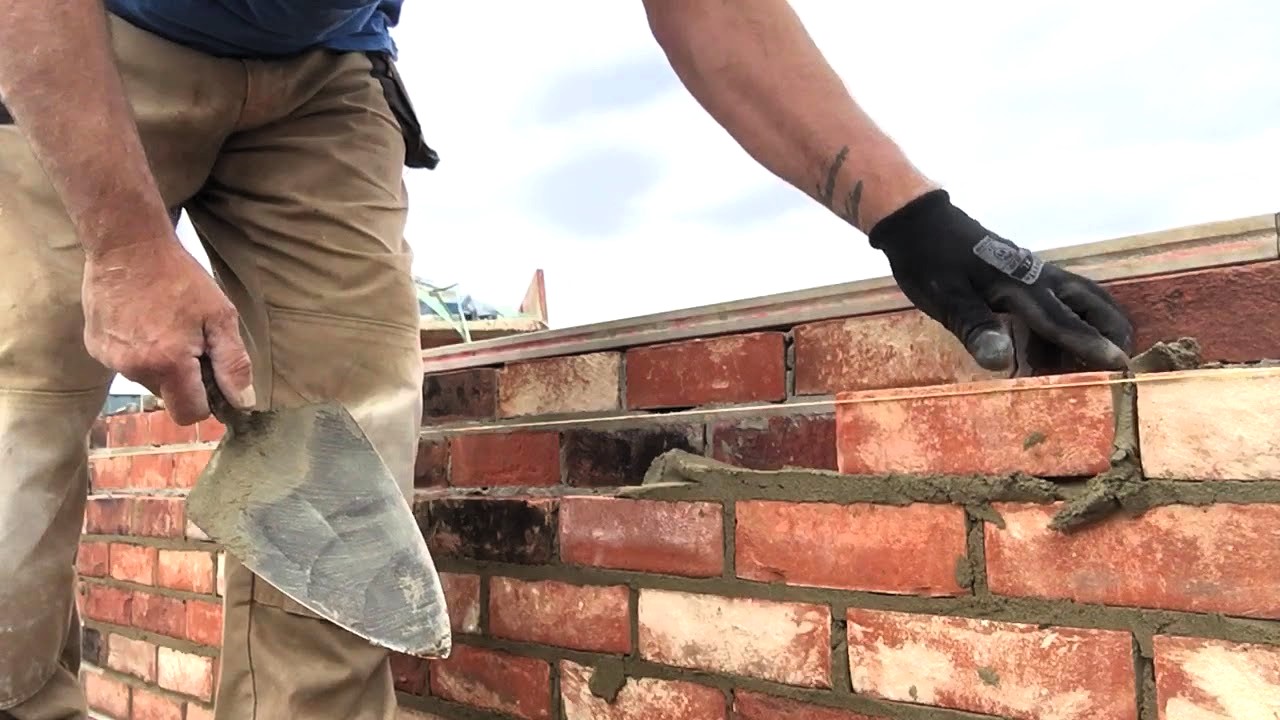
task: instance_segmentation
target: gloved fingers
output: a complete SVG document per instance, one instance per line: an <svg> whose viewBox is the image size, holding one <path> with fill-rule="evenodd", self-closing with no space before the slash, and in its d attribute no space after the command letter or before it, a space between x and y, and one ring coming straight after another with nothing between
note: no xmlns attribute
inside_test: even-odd
<svg viewBox="0 0 1280 720"><path fill-rule="evenodd" d="M1083 319L1051 292L1044 288L1009 287L1002 295L1005 304L1014 314L1023 319L1032 330L1042 338L1060 347L1095 369L1124 369L1129 361L1126 353L1113 341L1101 333L1098 328Z"/></svg>
<svg viewBox="0 0 1280 720"><path fill-rule="evenodd" d="M989 305L966 281L941 284L931 283L928 299L921 302L916 302L917 306L946 327L965 347L978 364L985 369L993 371L1005 370L1012 367L1014 360L1014 349L1012 339Z"/></svg>
<svg viewBox="0 0 1280 720"><path fill-rule="evenodd" d="M1133 326L1125 311L1106 290L1092 280L1064 271L1063 277L1054 289L1055 294L1063 303L1115 345L1126 353L1132 353L1135 333Z"/></svg>

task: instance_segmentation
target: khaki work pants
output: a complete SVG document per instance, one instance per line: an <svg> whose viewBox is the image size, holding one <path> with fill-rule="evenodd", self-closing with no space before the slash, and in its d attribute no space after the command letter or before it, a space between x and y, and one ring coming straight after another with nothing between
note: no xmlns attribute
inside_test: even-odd
<svg viewBox="0 0 1280 720"><path fill-rule="evenodd" d="M253 360L259 406L283 407L332 397L347 405L409 494L421 406L421 369L416 292L410 275L411 251L403 237L407 200L401 177L407 156L403 117L392 111L391 95L367 54L318 51L284 60L244 61L214 58L171 43L111 17L112 42L149 159L169 207L185 207L210 256L216 277L240 310ZM0 549L0 711L20 720L60 720L87 716L78 679L80 625L75 606L75 561L87 487L87 436L113 376L85 352L82 336L81 284L83 255L68 219L16 127L0 125ZM397 712L388 653L305 611L233 561L227 568L223 649L216 698L216 720L391 720ZM66 112L79 112L75 98L66 98Z"/></svg>

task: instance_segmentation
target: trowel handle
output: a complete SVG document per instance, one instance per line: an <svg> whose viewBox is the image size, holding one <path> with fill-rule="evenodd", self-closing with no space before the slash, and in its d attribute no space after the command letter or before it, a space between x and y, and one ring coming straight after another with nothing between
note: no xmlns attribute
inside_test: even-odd
<svg viewBox="0 0 1280 720"><path fill-rule="evenodd" d="M214 417L226 426L231 427L238 425L241 414L228 401L217 383L210 358L206 355L202 355L199 360L200 364L203 384L208 398L210 409Z"/></svg>

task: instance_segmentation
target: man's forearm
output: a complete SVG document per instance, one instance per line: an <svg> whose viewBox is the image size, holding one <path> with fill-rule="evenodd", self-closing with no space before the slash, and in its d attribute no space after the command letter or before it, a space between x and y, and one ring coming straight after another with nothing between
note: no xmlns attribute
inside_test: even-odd
<svg viewBox="0 0 1280 720"><path fill-rule="evenodd" d="M763 166L803 191L859 229L867 233L876 222L936 185L914 168L902 152L857 105L815 45L786 0L736 0L729 2L702 0L644 0L651 28L678 76L701 105Z"/></svg>
<svg viewBox="0 0 1280 720"><path fill-rule="evenodd" d="M152 175L112 56L102 0L58 0L54 2L31 2L24 0L0 0L0 96L24 135L72 219L85 250L91 256L124 244L155 241L172 235L165 207Z"/></svg>

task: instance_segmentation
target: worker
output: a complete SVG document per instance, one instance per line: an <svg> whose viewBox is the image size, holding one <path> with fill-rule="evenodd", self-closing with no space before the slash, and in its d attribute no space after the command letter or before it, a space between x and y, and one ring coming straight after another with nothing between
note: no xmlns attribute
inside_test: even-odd
<svg viewBox="0 0 1280 720"><path fill-rule="evenodd" d="M80 622L74 603L76 553L87 487L86 437L117 372L154 392L177 424L194 424L210 415L197 359L209 356L221 391L239 408L271 408L330 398L349 408L409 494L421 411L419 313L404 230L407 206L402 170L437 164L396 70L393 37L403 0L2 0L0 15L0 332L0 710L19 720L83 718L86 702L77 680ZM1084 368L1125 368L1133 328L1108 293L1093 282L1042 260L963 213L860 108L824 59L786 0L645 0L649 28L687 90L761 166L809 195L885 254L906 297L953 333L984 368L1009 368L1014 346L994 313L1007 313ZM216 719L391 720L396 706L387 652L310 613L230 559L226 579L224 634L215 712ZM184 208L210 258L212 278L180 244L170 214Z"/></svg>

